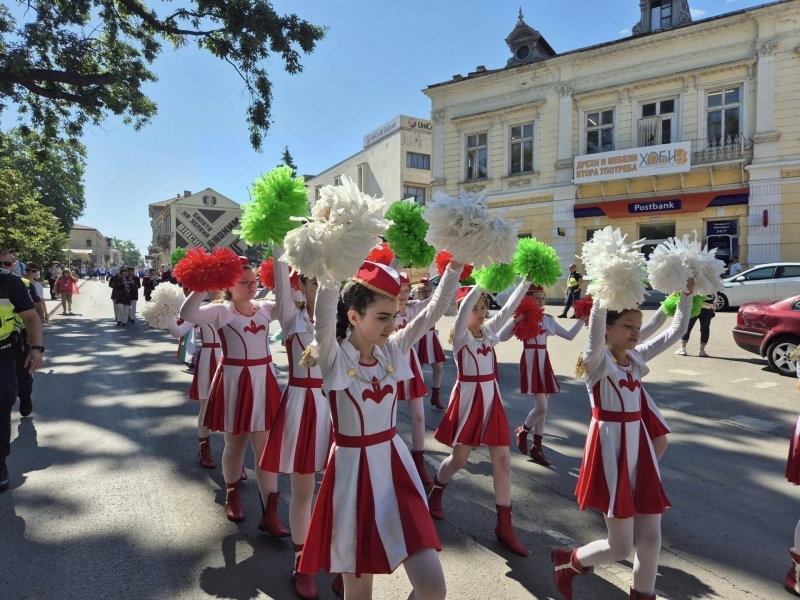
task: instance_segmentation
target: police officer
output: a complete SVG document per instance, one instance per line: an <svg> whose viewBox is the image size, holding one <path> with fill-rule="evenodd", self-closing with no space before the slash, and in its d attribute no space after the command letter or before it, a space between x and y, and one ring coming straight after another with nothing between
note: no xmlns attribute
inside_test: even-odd
<svg viewBox="0 0 800 600"><path fill-rule="evenodd" d="M563 312L559 316L559 318L566 318L569 310L575 301L580 299L581 291L581 285L582 275L577 270L577 264L571 264L569 268L570 272L568 277L565 302ZM572 318L575 318L574 313Z"/></svg>
<svg viewBox="0 0 800 600"><path fill-rule="evenodd" d="M25 369L31 374L41 367L44 350L42 343L42 325L30 294L20 278L13 276L9 270L15 263L5 259L0 261L0 493L9 487L9 477L6 461L10 451L11 423L11 410L17 395L17 380L16 373L17 361L21 360ZM27 333L30 350L27 356L23 358L24 346L21 331L23 323ZM0 257L10 255L8 251L0 251Z"/></svg>

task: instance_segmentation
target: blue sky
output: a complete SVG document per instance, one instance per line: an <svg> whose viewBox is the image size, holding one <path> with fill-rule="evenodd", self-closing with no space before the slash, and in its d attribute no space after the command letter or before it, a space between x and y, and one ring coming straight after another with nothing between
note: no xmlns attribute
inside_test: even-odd
<svg viewBox="0 0 800 600"><path fill-rule="evenodd" d="M194 48L165 49L153 68L161 80L147 87L147 93L159 104L159 114L139 133L113 118L87 132L88 166L85 179L87 207L79 222L99 229L104 235L133 240L144 254L151 238L147 205L188 190L195 192L210 187L238 202L247 202L247 191L255 178L278 164L284 146L288 145L301 173L315 174L359 150L363 135L399 114L429 118L431 105L421 89L484 65L489 69L503 67L510 54L504 40L514 27L521 0L476 1L472 0L349 0L345 2L276 0L273 5L281 13L293 12L314 23L331 27L314 54L303 58L304 73L293 77L284 72L277 57L269 67L274 86L273 125L260 154L250 148L245 120L246 101L240 80L230 66ZM639 0L553 0L549 2L525 0L521 2L526 22L540 31L557 53L628 36L639 15ZM689 0L696 20L765 3L751 0Z"/></svg>

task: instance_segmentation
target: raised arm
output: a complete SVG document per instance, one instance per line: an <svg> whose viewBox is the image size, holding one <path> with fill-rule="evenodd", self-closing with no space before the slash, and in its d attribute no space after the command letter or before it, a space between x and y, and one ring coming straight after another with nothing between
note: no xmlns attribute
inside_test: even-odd
<svg viewBox="0 0 800 600"><path fill-rule="evenodd" d="M210 325L217 329L221 328L232 320L233 316L230 310L223 304L209 304L201 306L205 296L205 292L191 292L182 305L179 314L180 318L193 323Z"/></svg>
<svg viewBox="0 0 800 600"><path fill-rule="evenodd" d="M168 330L172 337L179 339L188 333L193 329L194 325L192 322L186 321L182 321L179 325L177 322L169 325Z"/></svg>
<svg viewBox="0 0 800 600"><path fill-rule="evenodd" d="M290 278L288 265L278 260L283 253L283 249L276 244L273 248L275 283L275 290L277 313L277 318L282 328L288 327L291 321L296 315L298 310L292 298Z"/></svg>
<svg viewBox="0 0 800 600"><path fill-rule="evenodd" d="M486 326L496 334L500 331L510 317L517 308L527 292L530 286L530 282L524 277L507 302L497 313L493 318L486 323Z"/></svg>
<svg viewBox="0 0 800 600"><path fill-rule="evenodd" d="M605 357L606 343L606 320L607 310L600 308L597 302L593 303L589 321L589 340L586 348L583 353L583 362L584 368L588 374L596 369L603 361Z"/></svg>
<svg viewBox="0 0 800 600"><path fill-rule="evenodd" d="M466 334L470 316L474 307L484 290L477 283L461 302L456 318L452 327L451 334L454 351L457 344L463 337Z"/></svg>
<svg viewBox="0 0 800 600"><path fill-rule="evenodd" d="M661 306L645 325L643 325L640 331L640 343L642 343L654 335L663 325L666 322L667 316Z"/></svg>
<svg viewBox="0 0 800 600"><path fill-rule="evenodd" d="M409 351L444 314L450 306L459 284L459 275L463 267L459 266L457 270L448 266L435 292L422 311L417 314L405 327L394 334L396 340L404 352Z"/></svg>
<svg viewBox="0 0 800 600"><path fill-rule="evenodd" d="M338 354L338 343L336 338L337 309L339 294L339 289L319 288L317 292L315 310L314 343L311 347L311 354L324 374L330 371Z"/></svg>
<svg viewBox="0 0 800 600"><path fill-rule="evenodd" d="M514 329L518 321L521 317L512 320L499 332L498 336L500 340L504 342L510 340L514 335Z"/></svg>
<svg viewBox="0 0 800 600"><path fill-rule="evenodd" d="M571 341L575 338L585 324L584 319L577 319L573 326L568 330L561 326L558 322L554 321L554 330L553 334L557 336Z"/></svg>
<svg viewBox="0 0 800 600"><path fill-rule="evenodd" d="M647 362L658 355L678 341L679 338L687 332L691 309L693 294L681 293L681 297L676 310L676 313L669 328L656 337L649 341L637 345L636 350L642 357L645 362Z"/></svg>

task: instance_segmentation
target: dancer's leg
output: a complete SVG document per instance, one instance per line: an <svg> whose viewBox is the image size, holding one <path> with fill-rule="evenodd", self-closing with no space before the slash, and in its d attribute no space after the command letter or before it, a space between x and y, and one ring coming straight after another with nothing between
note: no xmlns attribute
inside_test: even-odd
<svg viewBox="0 0 800 600"><path fill-rule="evenodd" d="M641 514L633 517L635 533L636 551L633 566L633 590L645 595L653 595L657 576L658 562L661 546L661 514Z"/></svg>
<svg viewBox="0 0 800 600"><path fill-rule="evenodd" d="M413 589L408 600L443 600L446 596L446 585L443 570L436 550L432 548L423 548L407 558L403 564Z"/></svg>

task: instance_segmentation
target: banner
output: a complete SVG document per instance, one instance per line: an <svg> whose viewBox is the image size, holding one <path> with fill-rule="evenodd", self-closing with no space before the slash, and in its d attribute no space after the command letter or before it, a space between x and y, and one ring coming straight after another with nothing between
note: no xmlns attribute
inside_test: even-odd
<svg viewBox="0 0 800 600"><path fill-rule="evenodd" d="M575 185L614 180L637 178L688 172L691 167L691 141L676 143L578 156L574 160L574 175L573 182Z"/></svg>

